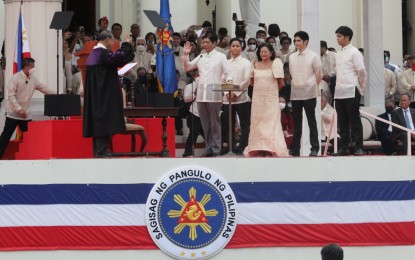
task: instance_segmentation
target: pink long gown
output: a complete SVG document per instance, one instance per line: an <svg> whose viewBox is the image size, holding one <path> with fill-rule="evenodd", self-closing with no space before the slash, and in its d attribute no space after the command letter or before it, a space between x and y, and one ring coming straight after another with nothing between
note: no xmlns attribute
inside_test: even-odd
<svg viewBox="0 0 415 260"><path fill-rule="evenodd" d="M247 157L252 157L259 156L258 151L266 151L271 152L273 157L281 157L288 156L288 152L283 133L281 123L281 112L279 106L279 90L276 78L284 78L283 66L280 59L275 59L272 65L272 69L260 70L251 65L251 77L254 77L254 84L252 101L251 120L250 133L248 143L248 145L244 151L244 155Z"/></svg>

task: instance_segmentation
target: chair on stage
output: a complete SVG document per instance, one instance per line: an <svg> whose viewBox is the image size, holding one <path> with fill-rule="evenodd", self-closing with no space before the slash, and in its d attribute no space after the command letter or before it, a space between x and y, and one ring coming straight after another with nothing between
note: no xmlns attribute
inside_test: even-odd
<svg viewBox="0 0 415 260"><path fill-rule="evenodd" d="M140 152L143 152L145 147L147 143L147 138L143 126L136 124L134 124L131 120L126 117L125 118L126 126L126 130L119 134L126 135L131 135L131 152L136 152L136 135L138 135L141 137L141 141ZM123 107L125 108L127 104L126 91L122 88L123 103Z"/></svg>

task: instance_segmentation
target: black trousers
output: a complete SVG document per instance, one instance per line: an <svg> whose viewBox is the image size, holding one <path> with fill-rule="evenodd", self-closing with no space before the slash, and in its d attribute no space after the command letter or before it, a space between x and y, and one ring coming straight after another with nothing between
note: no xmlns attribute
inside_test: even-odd
<svg viewBox="0 0 415 260"><path fill-rule="evenodd" d="M244 103L236 104L232 104L232 126L235 127L236 114L238 114L240 122L241 132L241 136L239 142L239 150L242 151L245 149L248 144L248 140L250 131L251 105L251 102L246 102ZM224 103L223 108L223 118L224 120L222 126L222 143L228 143L229 135L229 105ZM235 132L233 128L232 135L232 144L235 145L236 143L235 136Z"/></svg>
<svg viewBox="0 0 415 260"><path fill-rule="evenodd" d="M335 107L338 117L338 122L340 130L340 135L341 139L340 148L347 149L352 139L355 143L355 149L362 148L363 146L363 129L360 117L360 113L359 109L361 96L357 88L355 88L355 98L339 99L335 99Z"/></svg>
<svg viewBox="0 0 415 260"><path fill-rule="evenodd" d="M0 137L0 157L1 159L13 134L17 126L19 126L19 127L22 132L26 132L28 129L28 121L26 120L19 120L7 117L6 118L4 129Z"/></svg>
<svg viewBox="0 0 415 260"><path fill-rule="evenodd" d="M390 155L395 151L393 139L392 135L391 134L389 135L381 135L383 136L378 135L378 140L380 140L381 141L382 153L386 155ZM405 138L406 140L406 135Z"/></svg>
<svg viewBox="0 0 415 260"><path fill-rule="evenodd" d="M394 136L393 141L394 148L397 152L398 154L402 155L406 155L407 153L407 147L408 143L407 138L407 134L405 131ZM402 146L396 144L398 140L402 142ZM415 138L411 136L411 140L414 141L415 139Z"/></svg>
<svg viewBox="0 0 415 260"><path fill-rule="evenodd" d="M199 133L203 138L204 136L203 129L201 123L200 118L189 112L187 118L187 127L190 129L189 134L186 141L185 147L184 156L187 156L194 155L192 147L196 144Z"/></svg>
<svg viewBox="0 0 415 260"><path fill-rule="evenodd" d="M319 152L319 145L317 124L315 116L316 98L305 100L291 100L293 113L294 128L293 139L291 147L291 151L296 154L299 153L301 146L302 129L303 115L302 113L304 108L307 119L310 132L310 137L311 151Z"/></svg>
<svg viewBox="0 0 415 260"><path fill-rule="evenodd" d="M93 155L94 157L98 157L109 156L111 152L110 146L111 140L111 136L104 136L100 137L93 137Z"/></svg>

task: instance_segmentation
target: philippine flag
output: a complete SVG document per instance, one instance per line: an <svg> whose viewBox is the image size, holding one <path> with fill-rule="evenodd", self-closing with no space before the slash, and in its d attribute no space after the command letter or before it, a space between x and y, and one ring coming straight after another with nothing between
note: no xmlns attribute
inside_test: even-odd
<svg viewBox="0 0 415 260"><path fill-rule="evenodd" d="M16 41L15 52L14 59L13 74L21 70L21 66L23 58L29 58L31 57L30 50L27 33L25 26L21 8L20 9L17 32Z"/></svg>
<svg viewBox="0 0 415 260"><path fill-rule="evenodd" d="M321 246L328 243L338 243L344 246L370 246L415 245L415 181L402 181L332 182L246 182L230 183L237 201L238 219L236 230L227 248L235 248L305 246ZM0 250L69 250L114 249L157 249L147 230L145 210L145 205L153 184L147 183L136 184L56 184L34 185L3 185L0 194Z"/></svg>

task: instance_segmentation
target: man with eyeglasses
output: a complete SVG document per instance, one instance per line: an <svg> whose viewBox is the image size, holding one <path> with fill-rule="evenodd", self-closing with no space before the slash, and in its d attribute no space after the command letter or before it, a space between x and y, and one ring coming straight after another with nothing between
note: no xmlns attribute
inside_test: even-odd
<svg viewBox="0 0 415 260"><path fill-rule="evenodd" d="M83 126L83 137L93 137L93 157L111 157L110 144L112 136L125 130L125 125L123 112L122 95L119 84L117 69L132 61L134 57L133 49L131 44L127 42L123 42L120 49L112 54L111 50L115 41L110 31L103 31L98 36L98 43L94 48L87 60L84 101Z"/></svg>

